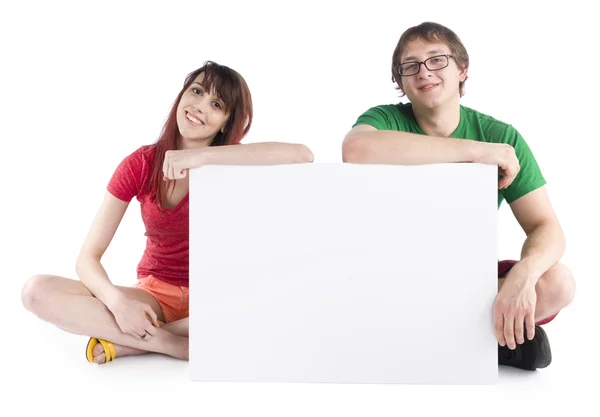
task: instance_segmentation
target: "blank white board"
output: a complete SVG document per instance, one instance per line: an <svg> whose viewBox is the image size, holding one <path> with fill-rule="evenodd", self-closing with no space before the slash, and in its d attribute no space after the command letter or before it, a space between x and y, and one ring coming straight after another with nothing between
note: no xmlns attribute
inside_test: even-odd
<svg viewBox="0 0 600 417"><path fill-rule="evenodd" d="M300 164L271 166L205 166L190 171L190 379L201 381L245 381L290 382L450 384L488 384L497 382L497 345L493 331L492 305L497 292L497 167L479 164L443 164L410 166L335 164Z"/></svg>

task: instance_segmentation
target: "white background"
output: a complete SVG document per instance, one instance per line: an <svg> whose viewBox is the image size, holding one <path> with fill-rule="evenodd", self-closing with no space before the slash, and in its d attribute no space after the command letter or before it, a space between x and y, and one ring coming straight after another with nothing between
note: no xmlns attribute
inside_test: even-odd
<svg viewBox="0 0 600 417"><path fill-rule="evenodd" d="M483 410L509 415L511 410L560 411L569 409L573 400L591 401L586 395L598 373L595 355L597 344L593 306L599 289L596 262L599 247L595 180L597 155L598 42L597 23L588 1L551 2L373 1L363 2L316 2L272 3L217 1L157 2L3 2L0 8L0 125L4 182L0 221L2 237L0 259L5 287L1 294L4 321L2 375L20 395L10 396L18 404L41 409L49 399L60 398L64 413L71 415L94 403L95 413L106 397L115 394L125 409L145 412L195 410L210 415L389 415L403 411ZM182 372L168 384L156 377L139 380L140 368L132 372L120 390L114 380L118 367L91 371L82 363L85 340L77 335L64 340L60 331L35 319L20 305L20 290L27 277L42 272L74 277L74 262L113 171L124 155L156 139L186 75L209 59L233 67L244 76L252 91L255 111L253 127L245 142L266 141L302 142L312 148L318 162L341 162L340 143L359 115L371 106L400 101L391 81L391 55L402 31L427 20L440 22L458 32L472 59L463 103L515 126L529 143L549 184L547 188L567 237L568 247L562 261L573 270L579 287L575 302L547 327L556 359L550 368L533 374L504 372L506 385L486 388L385 386L205 385L187 383L186 368L176 361L164 361ZM134 201L103 261L114 283L130 286L144 245L143 227ZM524 235L506 205L499 213L499 258L518 258ZM509 397L511 405L501 405Z"/></svg>

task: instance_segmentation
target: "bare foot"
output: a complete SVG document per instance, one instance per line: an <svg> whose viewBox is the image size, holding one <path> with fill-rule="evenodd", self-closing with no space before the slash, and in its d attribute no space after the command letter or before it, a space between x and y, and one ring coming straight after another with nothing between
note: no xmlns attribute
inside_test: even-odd
<svg viewBox="0 0 600 417"><path fill-rule="evenodd" d="M114 350L115 348L116 357L121 357L126 356L137 355L147 353L146 351L133 348L116 344L113 344ZM106 362L106 356L102 344L99 343L94 346L92 353L94 358L93 361L98 364L102 364Z"/></svg>

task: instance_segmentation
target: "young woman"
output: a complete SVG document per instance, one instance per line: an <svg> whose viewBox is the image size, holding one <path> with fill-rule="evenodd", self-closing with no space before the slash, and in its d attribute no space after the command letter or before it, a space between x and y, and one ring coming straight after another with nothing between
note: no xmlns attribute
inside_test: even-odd
<svg viewBox="0 0 600 417"><path fill-rule="evenodd" d="M313 162L312 152L305 145L280 143L259 143L239 145L251 126L253 114L251 96L247 84L240 74L230 68L209 61L188 75L177 97L158 141L151 145L143 146L124 158L109 181L105 198L92 224L77 260L76 269L80 281L56 276L38 275L30 278L24 286L22 296L25 307L39 317L70 333L92 336L87 345L86 354L89 362L104 363L118 357L144 353L148 351L161 353L185 360L189 359L188 340L188 254L189 246L188 211L189 169L208 164L280 164ZM137 269L137 283L132 287L114 286L100 262L133 196L139 200L147 238L146 248Z"/></svg>

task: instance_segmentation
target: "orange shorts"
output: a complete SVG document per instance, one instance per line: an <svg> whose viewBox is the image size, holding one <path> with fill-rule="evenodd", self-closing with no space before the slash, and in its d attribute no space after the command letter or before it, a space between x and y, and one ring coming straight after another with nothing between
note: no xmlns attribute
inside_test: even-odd
<svg viewBox="0 0 600 417"><path fill-rule="evenodd" d="M160 280L152 275L144 278L138 278L138 282L133 287L143 290L157 300L161 308L167 323L185 318L189 316L189 288L170 284Z"/></svg>

